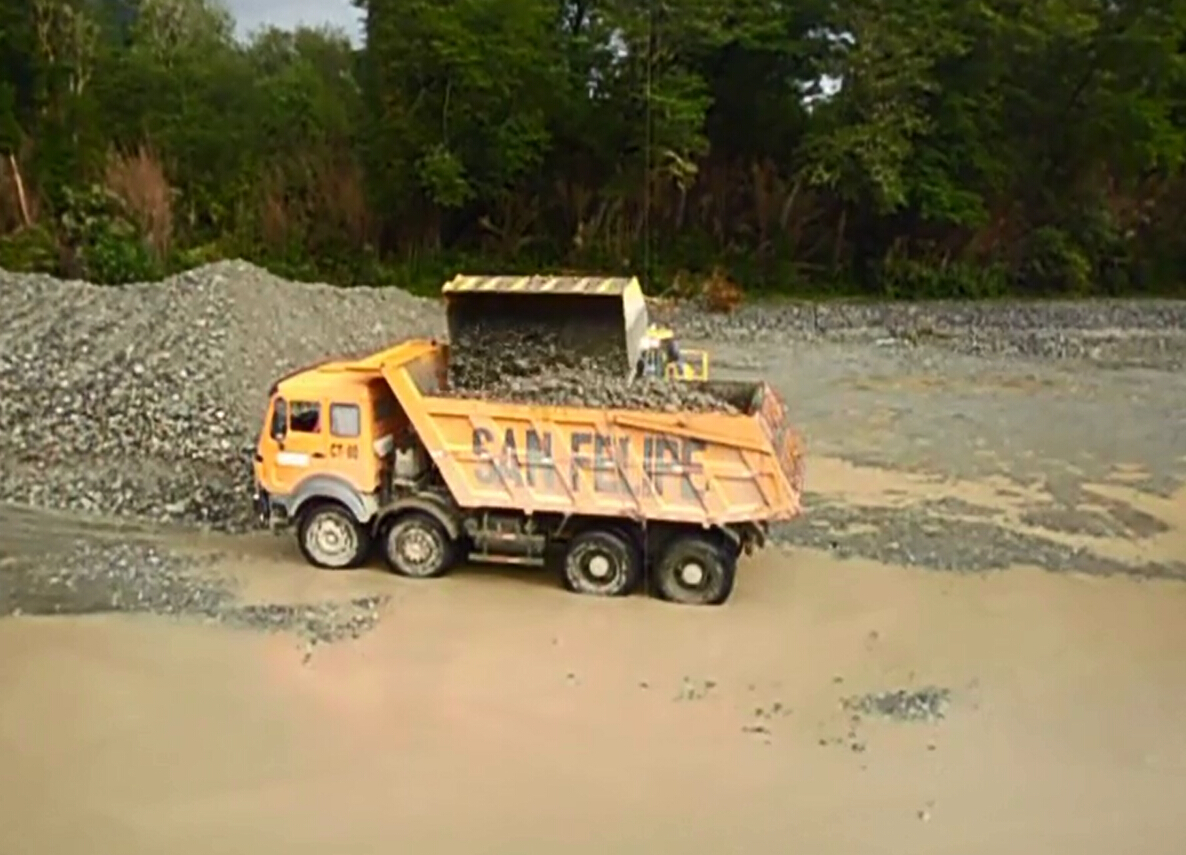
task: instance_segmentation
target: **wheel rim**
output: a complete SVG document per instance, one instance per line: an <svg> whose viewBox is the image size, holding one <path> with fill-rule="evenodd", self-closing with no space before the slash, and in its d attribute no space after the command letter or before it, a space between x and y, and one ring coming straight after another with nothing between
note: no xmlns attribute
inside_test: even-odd
<svg viewBox="0 0 1186 855"><path fill-rule="evenodd" d="M677 574L680 583L685 587L694 589L702 587L706 582L708 575L706 568L699 561L688 561L681 566Z"/></svg>
<svg viewBox="0 0 1186 855"><path fill-rule="evenodd" d="M588 561L586 565L586 570L589 576L596 582L602 583L608 580L612 577L613 567L613 563L610 558L603 554L594 554Z"/></svg>
<svg viewBox="0 0 1186 855"><path fill-rule="evenodd" d="M358 540L355 528L339 514L324 513L317 516L308 527L305 540L307 549L319 562L331 566L344 566L352 560L358 549Z"/></svg>
<svg viewBox="0 0 1186 855"><path fill-rule="evenodd" d="M438 537L432 532L416 525L398 532L395 545L395 552L402 567L411 574L420 574L431 571L439 562L443 547Z"/></svg>

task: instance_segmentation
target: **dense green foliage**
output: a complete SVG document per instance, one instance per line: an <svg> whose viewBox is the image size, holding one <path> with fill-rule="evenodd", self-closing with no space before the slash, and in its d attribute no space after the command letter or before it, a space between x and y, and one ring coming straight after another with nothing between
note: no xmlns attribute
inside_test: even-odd
<svg viewBox="0 0 1186 855"><path fill-rule="evenodd" d="M53 270L116 283L231 254L252 258L286 274L349 283L437 284L451 270L595 269L643 274L657 291L678 271L701 272L720 265L748 288L920 297L1180 291L1186 257L1186 0L797 0L357 0L367 16L365 49L330 31L263 32L237 43L229 14L213 0L4 0L0 19L0 265Z"/></svg>

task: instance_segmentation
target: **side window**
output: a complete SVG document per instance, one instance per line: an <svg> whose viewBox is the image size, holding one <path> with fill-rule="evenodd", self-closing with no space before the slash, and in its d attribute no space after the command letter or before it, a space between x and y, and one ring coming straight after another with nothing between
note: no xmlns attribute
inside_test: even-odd
<svg viewBox="0 0 1186 855"><path fill-rule="evenodd" d="M284 398L277 397L274 402L270 432L273 439L282 440L287 433L288 418L287 411L287 404Z"/></svg>
<svg viewBox="0 0 1186 855"><path fill-rule="evenodd" d="M291 405L290 427L292 431L303 433L318 433L321 429L320 421L321 407L319 402L293 401Z"/></svg>
<svg viewBox="0 0 1186 855"><path fill-rule="evenodd" d="M359 407L354 404L341 404L335 403L330 406L330 431L333 436L344 438L358 438L361 433L361 416Z"/></svg>
<svg viewBox="0 0 1186 855"><path fill-rule="evenodd" d="M397 405L394 396L387 394L382 394L375 400L374 407L374 415L377 422L387 421L395 416L397 411Z"/></svg>

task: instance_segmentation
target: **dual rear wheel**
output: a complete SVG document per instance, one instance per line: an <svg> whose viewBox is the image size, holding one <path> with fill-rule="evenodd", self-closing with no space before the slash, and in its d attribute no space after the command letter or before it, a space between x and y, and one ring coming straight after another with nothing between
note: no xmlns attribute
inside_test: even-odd
<svg viewBox="0 0 1186 855"><path fill-rule="evenodd" d="M658 592L663 598L676 603L691 605L718 605L728 600L735 582L737 553L730 543L701 534L693 534L676 537L662 553L654 569L653 578Z"/></svg>
<svg viewBox="0 0 1186 855"><path fill-rule="evenodd" d="M653 568L652 578L659 596L672 602L690 605L719 605L729 597L734 586L737 552L726 542L698 533L675 537L663 550ZM575 592L603 596L622 596L633 592L643 579L643 561L641 550L628 538L614 530L590 530L575 537L569 544L564 561L564 577L567 587Z"/></svg>

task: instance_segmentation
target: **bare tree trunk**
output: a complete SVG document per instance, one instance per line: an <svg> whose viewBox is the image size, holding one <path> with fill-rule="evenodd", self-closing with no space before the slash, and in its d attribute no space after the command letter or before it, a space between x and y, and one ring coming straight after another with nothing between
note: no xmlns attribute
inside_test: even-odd
<svg viewBox="0 0 1186 855"><path fill-rule="evenodd" d="M12 175L18 199L18 202L24 226L29 227L32 223L23 179L15 155L10 152L7 159Z"/></svg>

